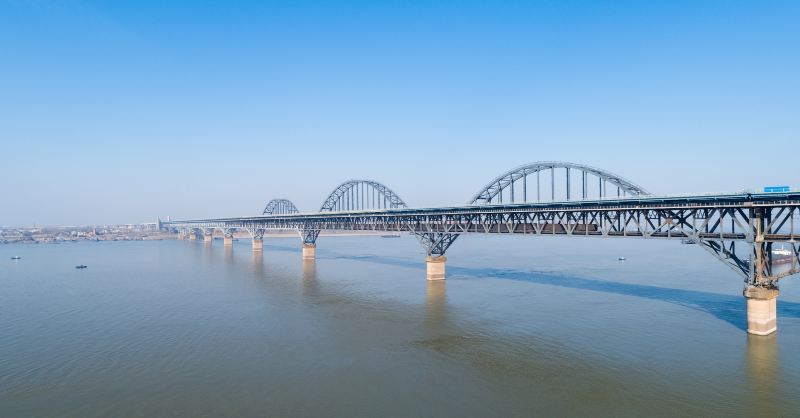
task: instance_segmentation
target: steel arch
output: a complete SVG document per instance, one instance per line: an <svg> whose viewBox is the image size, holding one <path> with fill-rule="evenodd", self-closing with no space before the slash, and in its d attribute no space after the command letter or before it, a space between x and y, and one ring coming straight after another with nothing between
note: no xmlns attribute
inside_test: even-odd
<svg viewBox="0 0 800 418"><path fill-rule="evenodd" d="M333 211L345 211L354 210L408 208L406 204L399 196L386 186L378 182L371 180L363 180L353 179L345 182L336 187L326 199L320 208L320 212Z"/></svg>
<svg viewBox="0 0 800 418"><path fill-rule="evenodd" d="M499 195L502 203L502 194L504 190L510 187L511 204L514 202L514 185L518 180L523 179L523 201L528 201L527 196L527 176L537 173L537 192L536 201L540 200L539 179L538 174L545 170L551 170L551 191L554 195L555 183L553 179L555 169L562 168L569 173L572 168L582 173L582 194L585 199L588 190L587 179L589 173L599 179L598 188L598 196L603 198L606 194L607 182L618 188L618 193L635 196L649 195L650 193L640 186L620 176L605 170L585 165L559 161L541 161L519 166L497 177L480 190L471 200L468 204L488 204ZM567 200L570 200L570 175L567 174L566 179Z"/></svg>
<svg viewBox="0 0 800 418"><path fill-rule="evenodd" d="M290 201L286 199L273 199L267 203L266 207L262 213L264 215L279 215L299 213L299 211L294 204Z"/></svg>

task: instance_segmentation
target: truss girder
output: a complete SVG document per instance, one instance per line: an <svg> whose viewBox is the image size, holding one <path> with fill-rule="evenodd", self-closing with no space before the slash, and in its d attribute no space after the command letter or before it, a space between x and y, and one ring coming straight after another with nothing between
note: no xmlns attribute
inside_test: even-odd
<svg viewBox="0 0 800 418"><path fill-rule="evenodd" d="M262 228L241 228L247 231L250 235L252 239L257 240L262 240L266 231L266 229Z"/></svg>
<svg viewBox="0 0 800 418"><path fill-rule="evenodd" d="M554 204L543 205L469 206L450 208L386 210L342 213L299 214L208 220L165 222L166 227L188 228L295 229L300 231L305 243L313 243L321 230L386 231L412 233L419 238L430 254L442 255L460 233L480 233L612 237L655 239L681 239L698 244L745 277L750 285L769 285L781 278L800 271L800 227L800 193L771 200L764 198L754 199L748 195L710 203L705 199L677 199L673 202L653 198L584 204L571 201L570 205Z"/></svg>
<svg viewBox="0 0 800 418"><path fill-rule="evenodd" d="M316 240L318 237L321 231L320 229L306 228L297 230L304 244L315 244Z"/></svg>
<svg viewBox="0 0 800 418"><path fill-rule="evenodd" d="M455 233L429 232L415 232L413 233L426 250L427 255L432 256L440 256L444 255L446 251L458 237L461 234Z"/></svg>

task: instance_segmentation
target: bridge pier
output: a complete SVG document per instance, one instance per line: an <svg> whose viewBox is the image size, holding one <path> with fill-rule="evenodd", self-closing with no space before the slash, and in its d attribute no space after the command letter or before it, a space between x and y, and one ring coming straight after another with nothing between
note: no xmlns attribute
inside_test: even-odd
<svg viewBox="0 0 800 418"><path fill-rule="evenodd" d="M204 243L212 243L213 239L213 231L209 232L204 232L204 236L203 239Z"/></svg>
<svg viewBox="0 0 800 418"><path fill-rule="evenodd" d="M780 292L777 287L766 287L748 286L743 293L746 299L747 309L747 332L756 335L768 335L774 333L777 328L776 301Z"/></svg>
<svg viewBox="0 0 800 418"><path fill-rule="evenodd" d="M196 231L192 230L190 230L188 234L189 236L189 240L197 240L197 235Z"/></svg>
<svg viewBox="0 0 800 418"><path fill-rule="evenodd" d="M224 247L232 247L233 245L233 236L234 230L230 229L228 230L224 230L223 233L223 243Z"/></svg>
<svg viewBox="0 0 800 418"><path fill-rule="evenodd" d="M445 265L447 258L442 255L438 256L430 255L426 259L426 279L430 281L445 280Z"/></svg>
<svg viewBox="0 0 800 418"><path fill-rule="evenodd" d="M302 249L302 258L305 260L311 260L315 259L316 245L315 243L304 243Z"/></svg>
<svg viewBox="0 0 800 418"><path fill-rule="evenodd" d="M262 252L263 250L263 238L253 238L252 241L252 251L255 252Z"/></svg>

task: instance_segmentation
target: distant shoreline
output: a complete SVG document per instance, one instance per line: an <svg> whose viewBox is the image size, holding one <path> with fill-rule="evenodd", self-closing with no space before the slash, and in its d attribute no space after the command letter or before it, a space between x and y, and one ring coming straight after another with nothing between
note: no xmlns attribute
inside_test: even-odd
<svg viewBox="0 0 800 418"><path fill-rule="evenodd" d="M33 235L22 235L8 236L0 238L0 244L55 244L81 242L128 241L147 241L178 240L178 234L165 232L149 231L134 232L125 234L119 233L112 233L101 235L85 236L72 235L62 232L56 233L48 233ZM330 237L373 236L381 236L389 234L384 231L322 231L319 236ZM264 238L299 238L299 234L295 231L289 230L279 230L275 232L266 232ZM252 239L248 232L238 231L234 234L234 238L248 240ZM223 234L219 231L215 230L213 235L214 239L223 239Z"/></svg>

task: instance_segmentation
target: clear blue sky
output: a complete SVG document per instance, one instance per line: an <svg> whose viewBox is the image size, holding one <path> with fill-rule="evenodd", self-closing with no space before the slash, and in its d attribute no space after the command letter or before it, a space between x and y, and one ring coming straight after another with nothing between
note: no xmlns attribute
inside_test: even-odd
<svg viewBox="0 0 800 418"><path fill-rule="evenodd" d="M388 184L413 206L462 204L490 179L512 167L536 160L566 160L611 169L657 193L729 191L771 184L800 185L800 1L453 1L265 2L0 0L0 225L69 224L152 221L158 216L180 218L258 213L273 196L291 198L302 210L313 211L339 182L349 178L370 177Z"/></svg>

